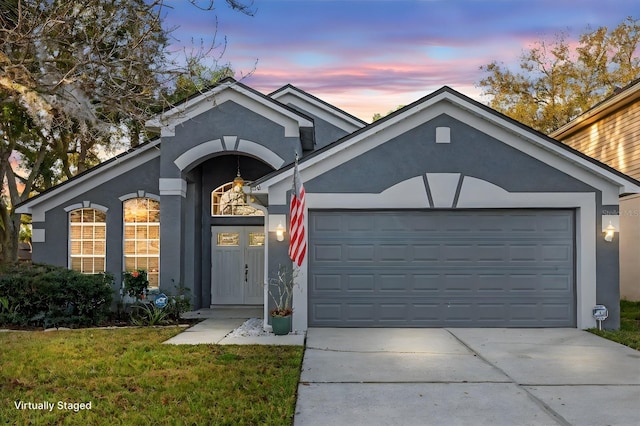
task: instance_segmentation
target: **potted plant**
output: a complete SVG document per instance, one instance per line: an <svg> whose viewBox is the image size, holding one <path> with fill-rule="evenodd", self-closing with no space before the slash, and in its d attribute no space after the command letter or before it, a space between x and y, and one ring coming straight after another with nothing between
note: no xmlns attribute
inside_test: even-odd
<svg viewBox="0 0 640 426"><path fill-rule="evenodd" d="M275 335L287 335L291 330L291 319L293 312L292 303L293 293L293 289L295 285L295 277L296 275L292 269L283 265L279 265L277 273L275 277L269 279L269 294L274 303L275 307L269 311L271 318L272 329Z"/></svg>
<svg viewBox="0 0 640 426"><path fill-rule="evenodd" d="M149 283L147 276L147 272L143 269L139 269L130 272L128 271L123 273L124 291L125 294L136 299L138 301L144 299L146 294Z"/></svg>

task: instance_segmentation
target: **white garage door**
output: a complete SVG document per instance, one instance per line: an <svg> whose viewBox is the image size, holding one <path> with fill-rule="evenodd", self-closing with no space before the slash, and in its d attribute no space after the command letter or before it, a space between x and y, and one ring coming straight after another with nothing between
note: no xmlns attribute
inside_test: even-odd
<svg viewBox="0 0 640 426"><path fill-rule="evenodd" d="M505 210L396 211L309 211L309 324L313 326L342 327L575 327L574 211L570 210Z"/></svg>

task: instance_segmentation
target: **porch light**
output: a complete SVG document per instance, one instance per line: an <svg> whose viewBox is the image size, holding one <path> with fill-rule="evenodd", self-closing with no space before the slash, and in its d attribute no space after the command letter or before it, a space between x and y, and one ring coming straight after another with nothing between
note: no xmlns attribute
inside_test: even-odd
<svg viewBox="0 0 640 426"><path fill-rule="evenodd" d="M611 220L609 224L605 229L605 233L604 237L605 241L610 242L613 240L616 230L616 228L612 225Z"/></svg>
<svg viewBox="0 0 640 426"><path fill-rule="evenodd" d="M285 229L282 224L281 221L278 226L276 228L276 237L277 241L283 241L284 239Z"/></svg>
<svg viewBox="0 0 640 426"><path fill-rule="evenodd" d="M242 193L243 191L244 184L245 180L241 177L240 168L240 158L238 155L237 160L237 176L234 178L233 183L233 191L237 193Z"/></svg>
<svg viewBox="0 0 640 426"><path fill-rule="evenodd" d="M237 193L243 192L244 183L244 179L241 176L239 172L238 172L237 176L234 178L233 183L233 191Z"/></svg>

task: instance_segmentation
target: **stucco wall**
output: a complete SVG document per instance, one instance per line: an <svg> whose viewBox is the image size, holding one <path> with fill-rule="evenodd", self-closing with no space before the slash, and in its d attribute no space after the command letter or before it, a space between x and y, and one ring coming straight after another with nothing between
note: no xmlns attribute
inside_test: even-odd
<svg viewBox="0 0 640 426"><path fill-rule="evenodd" d="M315 115L303 109L292 104L288 104L291 108L295 109L312 118L314 122L314 129L316 146L314 147L317 149L321 148L347 135L347 132Z"/></svg>
<svg viewBox="0 0 640 426"><path fill-rule="evenodd" d="M285 137L283 127L256 113L232 101L227 101L192 119L186 121L175 128L175 136L163 138L161 175L166 178L173 178L180 177L180 171L174 162L177 158L188 150L206 142L218 139L224 140L224 136L233 136L232 141L225 145L225 151L233 152L242 149L237 146L241 140L247 140L263 146L275 153L286 162L294 161L296 151L300 154L302 150L299 137ZM217 152L209 154L209 157L222 153ZM207 159L206 157L198 160L200 162Z"/></svg>
<svg viewBox="0 0 640 426"><path fill-rule="evenodd" d="M310 192L348 193L354 192L378 193L395 184L416 176L421 176L427 173L446 173L457 172L491 182L512 192L590 192L594 189L580 181L525 154L453 118L443 114L347 162L316 178L305 183L305 189ZM436 127L451 127L452 142L447 144L436 144L433 140Z"/></svg>
<svg viewBox="0 0 640 426"><path fill-rule="evenodd" d="M160 159L157 157L141 166L122 174L116 178L102 183L81 195L75 197L45 212L45 222L33 222L34 229L45 229L45 242L33 242L33 262L38 263L45 263L68 267L68 251L69 231L68 214L63 208L87 201L107 207L106 224L106 270L114 275L116 282L116 289L119 285L123 268L123 228L122 203L118 197L141 190L155 195L159 194L158 184Z"/></svg>

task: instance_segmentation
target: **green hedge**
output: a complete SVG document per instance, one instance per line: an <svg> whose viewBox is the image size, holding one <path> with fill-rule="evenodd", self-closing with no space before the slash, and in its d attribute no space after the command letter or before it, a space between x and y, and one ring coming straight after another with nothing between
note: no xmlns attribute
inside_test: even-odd
<svg viewBox="0 0 640 426"><path fill-rule="evenodd" d="M0 269L0 324L21 326L66 327L97 325L109 316L113 295L112 285L113 277L108 274L87 275L62 267L34 264L36 265L23 265L7 266Z"/></svg>

